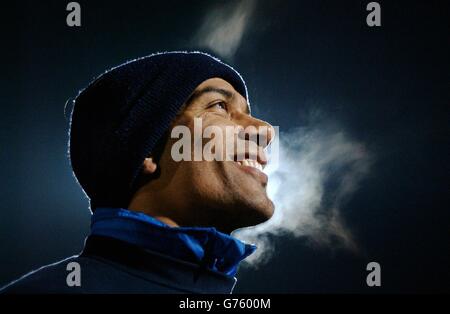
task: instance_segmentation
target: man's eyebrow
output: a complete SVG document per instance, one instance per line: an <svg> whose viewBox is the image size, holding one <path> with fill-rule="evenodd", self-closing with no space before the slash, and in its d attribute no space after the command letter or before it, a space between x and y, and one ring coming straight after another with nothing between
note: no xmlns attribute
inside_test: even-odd
<svg viewBox="0 0 450 314"><path fill-rule="evenodd" d="M196 99L202 96L207 93L216 93L220 94L229 99L233 98L234 94L234 93L228 90L220 88L210 86L194 92L189 98L186 102L187 107L188 106ZM249 109L247 105L246 110L245 110L248 115L249 113Z"/></svg>
<svg viewBox="0 0 450 314"><path fill-rule="evenodd" d="M217 93L223 95L224 97L232 99L231 98L233 97L233 93L231 91L220 88L212 87L206 87L202 89L194 92L189 98L186 103L188 105L194 101L196 99L202 96L207 93Z"/></svg>

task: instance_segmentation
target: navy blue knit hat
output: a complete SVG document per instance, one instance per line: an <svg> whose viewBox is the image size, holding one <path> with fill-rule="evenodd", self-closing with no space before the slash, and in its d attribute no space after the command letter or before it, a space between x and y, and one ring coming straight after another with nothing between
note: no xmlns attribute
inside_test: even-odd
<svg viewBox="0 0 450 314"><path fill-rule="evenodd" d="M109 70L90 83L75 99L71 117L69 148L69 154L73 171L79 183L90 200L92 210L99 206L127 207L132 195L133 187L144 160L152 151L167 131L170 125L182 106L198 85L209 78L218 77L227 81L243 96L248 100L246 85L239 73L219 60L207 54L199 52L166 52L152 55L131 61Z"/></svg>

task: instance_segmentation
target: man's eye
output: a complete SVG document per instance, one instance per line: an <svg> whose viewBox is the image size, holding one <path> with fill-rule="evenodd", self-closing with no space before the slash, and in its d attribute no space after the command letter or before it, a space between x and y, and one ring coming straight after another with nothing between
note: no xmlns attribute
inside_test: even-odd
<svg viewBox="0 0 450 314"><path fill-rule="evenodd" d="M226 112L226 106L225 102L218 102L214 104L210 107L213 108L215 108L225 110Z"/></svg>

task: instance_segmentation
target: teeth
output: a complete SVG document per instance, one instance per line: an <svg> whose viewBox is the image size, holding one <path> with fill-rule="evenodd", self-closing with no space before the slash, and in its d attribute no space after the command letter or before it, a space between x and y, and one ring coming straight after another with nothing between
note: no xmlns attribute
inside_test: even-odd
<svg viewBox="0 0 450 314"><path fill-rule="evenodd" d="M247 166L255 168L261 171L263 171L263 168L261 164L254 160L246 159L241 162L236 162L239 164L243 166Z"/></svg>

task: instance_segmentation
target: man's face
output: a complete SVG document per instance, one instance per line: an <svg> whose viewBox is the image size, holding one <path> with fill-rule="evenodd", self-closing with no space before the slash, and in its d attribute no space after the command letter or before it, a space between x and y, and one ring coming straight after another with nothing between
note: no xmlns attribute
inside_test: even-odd
<svg viewBox="0 0 450 314"><path fill-rule="evenodd" d="M172 146L179 138L169 138L161 156L159 164L161 171L159 187L165 196L160 200L175 210L173 219L185 225L198 226L213 226L224 232L230 232L238 228L257 224L265 221L273 215L274 205L267 195L266 188L268 177L261 171L266 162L266 158L263 149L273 136L273 128L265 122L252 117L249 113L249 109L245 98L234 89L231 84L220 78L212 78L201 83L195 90L172 125L172 129L177 126L186 126L192 135L192 161L174 161L172 154ZM213 126L218 130L223 130L223 145L215 145L213 149L215 156L220 155L223 159L208 161L203 158L199 161L194 161L194 146L200 144L202 148L212 139L206 138L194 144L194 134L198 135L199 128L194 129L194 119L201 119L201 131ZM236 144L236 141L244 142L246 148L244 152L245 158L253 161L236 162L236 154L238 147L234 145L234 155L225 160L229 151L225 150L226 145ZM243 136L238 131L240 127L245 129L250 126L255 127L257 140L253 142L253 147L257 147L257 155L248 156L248 150L251 138ZM261 127L265 127L266 133L258 133ZM233 129L233 136L224 136Z"/></svg>

